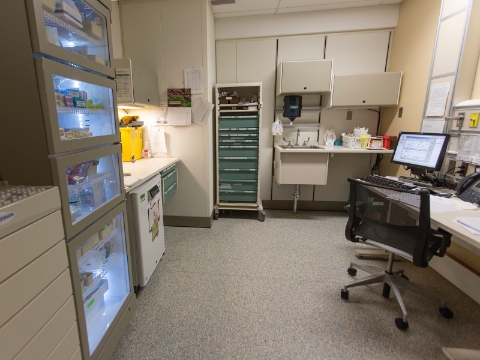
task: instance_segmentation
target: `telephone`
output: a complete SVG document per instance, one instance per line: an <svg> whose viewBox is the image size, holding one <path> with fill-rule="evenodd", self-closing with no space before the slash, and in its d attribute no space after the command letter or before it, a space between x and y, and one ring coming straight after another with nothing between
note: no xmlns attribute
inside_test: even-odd
<svg viewBox="0 0 480 360"><path fill-rule="evenodd" d="M477 204L480 204L480 172L476 172L467 176L457 185L456 192L459 198L465 201Z"/></svg>

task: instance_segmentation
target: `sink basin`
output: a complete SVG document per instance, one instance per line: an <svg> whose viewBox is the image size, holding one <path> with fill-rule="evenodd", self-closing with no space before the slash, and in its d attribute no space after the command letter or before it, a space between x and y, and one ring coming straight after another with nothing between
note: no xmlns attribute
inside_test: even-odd
<svg viewBox="0 0 480 360"><path fill-rule="evenodd" d="M284 145L279 145L280 148L285 149L289 149L293 150L300 149L324 149L324 146L314 145L300 146L296 146L290 145L292 146Z"/></svg>

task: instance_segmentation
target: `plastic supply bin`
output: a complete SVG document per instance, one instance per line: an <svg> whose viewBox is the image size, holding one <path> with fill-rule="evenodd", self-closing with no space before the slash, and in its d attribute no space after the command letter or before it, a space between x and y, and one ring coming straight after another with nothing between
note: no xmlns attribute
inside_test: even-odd
<svg viewBox="0 0 480 360"><path fill-rule="evenodd" d="M122 151L122 158L123 162L129 162L140 159L142 158L143 140L143 127L121 127L120 130L121 135Z"/></svg>

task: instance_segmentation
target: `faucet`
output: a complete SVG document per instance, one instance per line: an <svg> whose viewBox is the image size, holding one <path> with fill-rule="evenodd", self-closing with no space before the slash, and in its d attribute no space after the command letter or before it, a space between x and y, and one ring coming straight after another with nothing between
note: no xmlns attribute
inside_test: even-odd
<svg viewBox="0 0 480 360"><path fill-rule="evenodd" d="M299 146L299 142L298 141L300 133L300 129L297 129L297 133L295 146Z"/></svg>

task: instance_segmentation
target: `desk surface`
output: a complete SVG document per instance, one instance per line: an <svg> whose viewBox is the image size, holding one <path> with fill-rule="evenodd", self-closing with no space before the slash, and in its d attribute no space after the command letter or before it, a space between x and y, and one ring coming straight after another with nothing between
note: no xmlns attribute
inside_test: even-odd
<svg viewBox="0 0 480 360"><path fill-rule="evenodd" d="M123 162L123 173L130 173L131 177L139 179L139 181L126 188L127 193L136 187L140 185L153 177L163 170L179 161L179 158L149 158L145 159L140 159L133 163L129 162Z"/></svg>
<svg viewBox="0 0 480 360"><path fill-rule="evenodd" d="M293 148L283 149L277 144L275 146L275 150L281 153L312 153L310 152L318 153L322 153L345 154L349 153L362 154L378 154L376 153L385 154L393 154L394 150L371 150L363 148L352 149L341 146L331 146L319 145L323 147L320 149L297 149Z"/></svg>
<svg viewBox="0 0 480 360"><path fill-rule="evenodd" d="M431 224L433 228L441 228L450 233L457 239L456 242L473 252L480 255L480 235L475 235L471 233L461 225L454 222L454 219L458 217L477 217L480 224L480 209L475 210L463 210L447 212L439 212L431 214Z"/></svg>

